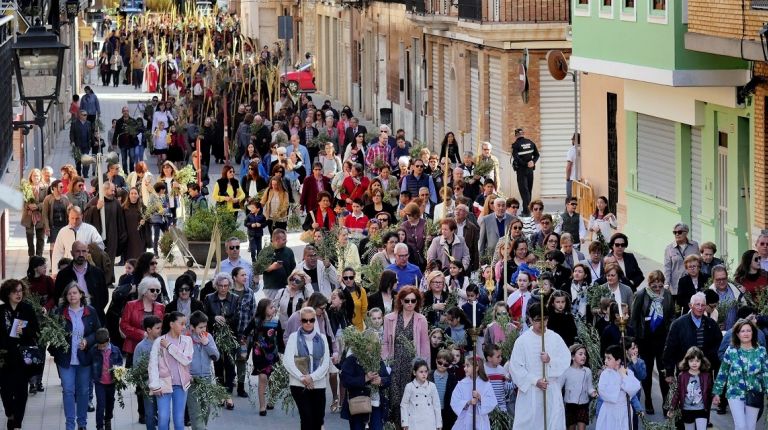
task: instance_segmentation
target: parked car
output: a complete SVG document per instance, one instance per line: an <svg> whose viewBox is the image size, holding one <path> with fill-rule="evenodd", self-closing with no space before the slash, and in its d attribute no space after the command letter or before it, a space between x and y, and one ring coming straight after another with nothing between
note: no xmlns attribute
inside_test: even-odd
<svg viewBox="0 0 768 430"><path fill-rule="evenodd" d="M316 92L315 80L312 68L312 63L308 62L295 70L296 71L291 71L281 74L281 81L292 93L303 92Z"/></svg>

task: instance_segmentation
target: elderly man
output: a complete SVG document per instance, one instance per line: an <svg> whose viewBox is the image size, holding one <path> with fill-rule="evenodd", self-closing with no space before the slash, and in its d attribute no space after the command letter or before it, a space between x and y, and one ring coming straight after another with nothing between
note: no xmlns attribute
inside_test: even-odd
<svg viewBox="0 0 768 430"><path fill-rule="evenodd" d="M287 234L285 230L281 229L275 229L272 234L271 241L271 245L274 250L273 262L267 267L263 276L264 291L267 298L274 299L279 290L287 286L288 280L288 276L296 267L296 261L292 250L286 247L287 239Z"/></svg>
<svg viewBox="0 0 768 430"><path fill-rule="evenodd" d="M697 242L688 239L689 228L687 224L683 223L678 223L673 227L674 241L665 248L664 255L664 273L667 284L664 286L668 287L673 296L677 296L678 284L679 280L685 273L684 261L687 256L692 255L699 255L699 247Z"/></svg>
<svg viewBox="0 0 768 430"><path fill-rule="evenodd" d="M675 320L669 330L663 355L663 360L665 368L664 375L666 382L670 384L674 382L678 364L685 356L690 347L695 346L701 349L712 366L711 374L716 374L720 364L718 356L718 350L723 337L717 322L705 315L706 300L704 293L700 292L692 296L689 304L690 312Z"/></svg>
<svg viewBox="0 0 768 430"><path fill-rule="evenodd" d="M366 126L359 125L359 121L357 117L352 117L349 121L349 127L346 128L344 136L344 149L352 142L353 142L356 135L359 131L366 135L367 131Z"/></svg>
<svg viewBox="0 0 768 430"><path fill-rule="evenodd" d="M720 303L736 302L737 306L730 306L728 310L723 310L720 312L727 312L724 316L724 330L730 330L737 320L736 316L738 307L747 304L744 288L729 282L727 270L724 265L718 265L712 268L712 284L709 288L717 293Z"/></svg>
<svg viewBox="0 0 768 430"><path fill-rule="evenodd" d="M335 267L327 259L323 260L322 264L318 264L318 256L316 248L311 245L304 247L303 255L303 259L297 267L309 276L311 280L311 286L314 292L320 292L330 299L331 292L340 286L338 282L339 277Z"/></svg>
<svg viewBox="0 0 768 430"><path fill-rule="evenodd" d="M94 130L91 122L88 121L88 113L84 110L80 110L78 119L72 122L69 133L70 145L76 148L83 155L91 153L91 144L93 141ZM76 168L78 175L88 179L89 165L82 165L80 159L76 159Z"/></svg>
<svg viewBox="0 0 768 430"><path fill-rule="evenodd" d="M427 261L440 260L443 268L447 268L452 260L460 262L465 270L470 266L470 252L468 247L463 238L457 235L458 226L456 221L450 218L446 218L440 221L440 236L433 238L427 253Z"/></svg>
<svg viewBox="0 0 768 430"><path fill-rule="evenodd" d="M755 249L761 257L761 266L762 270L768 271L768 233L761 233L758 237L755 243ZM712 253L714 256L714 251Z"/></svg>
<svg viewBox="0 0 768 430"><path fill-rule="evenodd" d="M60 298L66 286L72 282L76 282L85 293L88 298L89 304L95 308L103 325L105 322L105 310L109 297L104 273L97 267L88 263L88 245L80 241L74 241L71 247L72 262L57 274L54 289L54 297Z"/></svg>
<svg viewBox="0 0 768 430"><path fill-rule="evenodd" d="M64 258L72 258L71 249L75 241L79 241L87 245L91 243L96 243L100 248L104 249L104 243L98 230L90 224L83 222L82 212L78 206L70 206L68 210L68 225L60 230L53 247L51 264L53 273L56 274L58 261Z"/></svg>
<svg viewBox="0 0 768 430"><path fill-rule="evenodd" d="M483 217L480 223L480 231L479 250L491 250L491 252L496 248L499 238L504 236L513 218L506 212L506 203L504 198L496 198L493 203L494 214Z"/></svg>
<svg viewBox="0 0 768 430"><path fill-rule="evenodd" d="M247 272L248 276L247 286L252 289L254 288L253 277L253 269L250 261L241 257L240 254L240 240L235 237L230 237L225 243L225 247L227 255L227 259L223 260L221 263L220 271L229 273L231 274L232 270L238 267L242 268Z"/></svg>
<svg viewBox="0 0 768 430"><path fill-rule="evenodd" d="M202 300L208 320L208 330L212 333L216 324L223 325L227 325L233 333L237 333L240 313L238 296L232 293L233 281L229 272L219 272L212 281L216 291L209 294ZM236 373L235 372L235 365L230 355L225 354L213 364L216 376L229 393L233 392ZM232 399L228 399L226 403L227 409L233 409Z"/></svg>
<svg viewBox="0 0 768 430"><path fill-rule="evenodd" d="M262 158L268 154L271 141L271 133L268 127L264 124L264 120L261 115L255 115L253 121L253 128L251 134L251 138L254 142L256 150L257 150Z"/></svg>
<svg viewBox="0 0 768 430"><path fill-rule="evenodd" d="M478 162L485 161L489 161L493 163L493 169L484 177L490 179L497 183L500 183L501 176L500 175L500 168L499 170L500 163L497 157L492 154L492 146L490 142L482 142L482 151L478 158Z"/></svg>
<svg viewBox="0 0 768 430"><path fill-rule="evenodd" d="M423 275L419 267L408 262L409 254L408 245L404 243L397 243L394 248L395 256L395 263L388 266L385 269L394 271L397 275L397 281L396 291L399 291L403 286L410 285L417 285L423 277Z"/></svg>
<svg viewBox="0 0 768 430"><path fill-rule="evenodd" d="M126 225L124 213L119 201L115 195L115 185L110 182L105 182L102 186L102 197L93 197L86 207L83 217L85 221L99 231L103 233L105 250L112 260L116 257L127 241L128 234L134 234L137 232L128 232ZM105 231L102 227L102 223L100 212L104 207L105 215Z"/></svg>
<svg viewBox="0 0 768 430"><path fill-rule="evenodd" d="M465 245L468 247L470 260L468 269L473 272L479 268L479 250L477 245L479 240L480 229L478 225L473 222L468 218L470 214L468 206L464 204L457 204L454 214L455 214L455 221L457 226L456 235L464 240ZM465 270L468 268L465 265Z"/></svg>

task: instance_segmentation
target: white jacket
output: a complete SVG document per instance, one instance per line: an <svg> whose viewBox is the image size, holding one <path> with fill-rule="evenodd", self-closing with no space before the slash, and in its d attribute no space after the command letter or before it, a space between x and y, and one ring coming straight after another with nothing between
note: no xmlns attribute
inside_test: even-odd
<svg viewBox="0 0 768 430"><path fill-rule="evenodd" d="M316 267L317 271L318 287L318 291L322 293L326 298L330 299L331 292L335 289L339 287L337 271L333 265L326 267L322 261L318 260ZM298 268L305 273L307 273L306 263L302 261ZM311 285L307 286L311 289Z"/></svg>
<svg viewBox="0 0 768 430"><path fill-rule="evenodd" d="M286 343L285 352L282 358L285 367L289 375L289 382L290 386L294 386L303 387L301 380L302 373L296 367L294 359L298 353L298 337L302 332L301 328L300 330L291 334ZM324 348L324 352L322 361L315 371L309 374L313 380L315 389L325 389L330 362L330 356L326 336L320 335ZM310 370L311 368L312 352L310 349ZM318 332L314 329L313 334ZM311 348L309 343L307 348Z"/></svg>
<svg viewBox="0 0 768 430"><path fill-rule="evenodd" d="M436 386L433 382L428 381L421 385L414 380L407 384L400 404L401 412L401 426L416 430L442 428L442 423L441 406L438 392Z"/></svg>

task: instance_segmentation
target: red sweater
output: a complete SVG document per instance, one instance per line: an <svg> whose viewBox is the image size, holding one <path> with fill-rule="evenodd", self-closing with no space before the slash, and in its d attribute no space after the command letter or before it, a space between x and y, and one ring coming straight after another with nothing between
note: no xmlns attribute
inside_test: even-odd
<svg viewBox="0 0 768 430"><path fill-rule="evenodd" d="M369 220L368 217L363 214L360 218L356 218L353 214L350 214L344 218L344 226L351 229L359 229L364 230L367 228L367 224Z"/></svg>

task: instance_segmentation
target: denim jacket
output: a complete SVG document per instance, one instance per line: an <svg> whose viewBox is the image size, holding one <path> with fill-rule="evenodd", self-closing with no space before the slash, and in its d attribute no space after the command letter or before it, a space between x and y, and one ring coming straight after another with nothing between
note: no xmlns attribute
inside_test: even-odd
<svg viewBox="0 0 768 430"><path fill-rule="evenodd" d="M97 383L100 381L103 368L103 358L102 351L98 349L98 345L93 345L89 351L90 360L92 364L91 369L92 380ZM123 364L123 358L119 348L115 345L110 343L109 348L111 349L110 360L110 369Z"/></svg>
<svg viewBox="0 0 768 430"><path fill-rule="evenodd" d="M90 306L85 306L82 319L83 319L84 331L83 337L86 341L87 345L85 350L78 350L77 355L81 366L91 365L88 349L95 344L95 333L101 326L96 310ZM69 305L65 304L57 309L56 314L62 316L64 321L64 326L69 344L67 348L55 349L50 350L56 364L64 368L70 368L71 350L71 336L73 328L69 311ZM77 348L77 344L73 347Z"/></svg>

